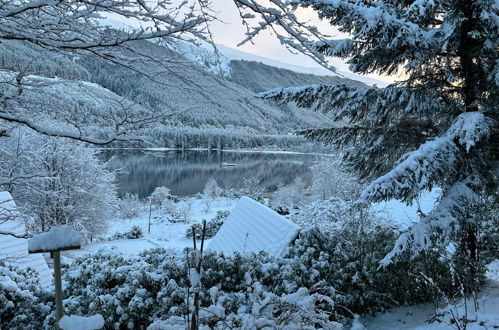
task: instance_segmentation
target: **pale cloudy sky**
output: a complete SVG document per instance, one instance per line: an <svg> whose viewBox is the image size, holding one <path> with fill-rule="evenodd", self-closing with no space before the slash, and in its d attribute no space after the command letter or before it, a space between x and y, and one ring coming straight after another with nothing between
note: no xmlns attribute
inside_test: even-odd
<svg viewBox="0 0 499 330"><path fill-rule="evenodd" d="M216 22L212 23L212 29L216 43L246 52L295 65L310 67L316 67L319 65L308 57L301 54L293 54L282 45L274 35L267 31L256 38L254 44L248 43L239 47L236 46L244 39L244 34L246 30L239 15L235 4L230 0L213 0L212 7L218 14L217 16L226 23ZM347 70L348 66L343 61L338 59L334 64L341 70Z"/></svg>
<svg viewBox="0 0 499 330"><path fill-rule="evenodd" d="M210 26L214 36L214 40L217 44L281 62L293 65L304 67L320 68L322 67L310 58L302 54L290 52L285 46L281 45L277 38L270 31L264 31L254 39L254 43L247 43L241 46L237 46L245 37L246 28L243 24L233 0L212 0L211 7L216 13L220 21L213 22ZM346 36L330 26L328 22L320 21L312 10L302 10L296 16L308 20L318 27L320 31L329 35L335 38L345 38ZM112 15L108 15L106 19L106 23L118 27L125 25L135 26L129 21L123 22L121 17ZM343 59L330 59L329 63L341 71L348 72L348 66ZM373 75L368 75L368 77L390 83L396 80L392 77Z"/></svg>

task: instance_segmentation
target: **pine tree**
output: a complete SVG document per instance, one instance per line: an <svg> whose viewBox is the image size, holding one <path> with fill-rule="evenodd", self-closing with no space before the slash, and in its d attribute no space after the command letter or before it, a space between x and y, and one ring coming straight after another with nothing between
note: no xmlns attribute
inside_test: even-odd
<svg viewBox="0 0 499 330"><path fill-rule="evenodd" d="M262 22L252 28L248 20L248 41L266 28L274 29L282 43L314 58L323 65L328 57L346 58L353 72L390 74L403 73L404 80L383 88L340 85L315 85L275 89L258 95L263 98L284 102L292 101L303 107L329 112L340 124L335 127L301 132L308 137L343 146L345 151L344 160L366 180L374 180L361 194L360 202L367 203L396 198L410 204L424 190L441 187L443 194L431 214L422 215L419 222L399 238L394 249L384 260L388 263L394 255L409 248L417 252L427 248L436 241L445 244L459 233L466 236L467 258L476 260L477 220L484 204L498 202L498 147L499 61L498 54L499 6L496 0L409 0L405 1L337 0L271 0L272 8L257 0L235 0L243 18L259 16ZM319 17L350 37L342 40L331 40L320 33L317 28L299 21L298 8L307 8L315 11Z"/></svg>

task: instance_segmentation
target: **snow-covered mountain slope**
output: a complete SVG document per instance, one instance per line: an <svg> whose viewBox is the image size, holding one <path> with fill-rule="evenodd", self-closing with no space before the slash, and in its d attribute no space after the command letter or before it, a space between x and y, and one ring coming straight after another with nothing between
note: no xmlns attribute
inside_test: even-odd
<svg viewBox="0 0 499 330"><path fill-rule="evenodd" d="M282 134L306 127L319 127L327 120L322 114L297 109L288 111L264 101L255 98L253 92L236 83L218 77L204 70L192 62L165 48L148 42L141 42L134 44L140 51L164 59L156 67L150 63L139 68L144 71L158 73L154 77L154 81L127 68L116 66L91 58L71 58L63 54L56 56L41 49L18 42L5 42L0 45L0 61L5 69L16 71L27 67L29 73L49 77L56 77L77 81L83 80L97 84L117 95L132 102L136 102L155 112L175 112L179 114L165 119L161 124L202 128L224 128L262 134ZM29 59L36 59L32 63ZM94 97L100 98L99 94Z"/></svg>
<svg viewBox="0 0 499 330"><path fill-rule="evenodd" d="M241 60L255 62L259 62L269 66L289 70L294 72L320 76L324 76L335 77L354 80L365 84L371 86L375 85L380 86L385 86L389 83L380 80L368 77L351 72L343 71L340 70L333 72L325 68L319 67L313 67L299 66L287 63L252 54L235 49L223 46L218 46L220 53L229 60Z"/></svg>
<svg viewBox="0 0 499 330"><path fill-rule="evenodd" d="M152 79L138 73L132 69L103 62L94 58L69 56L62 53L55 53L18 41L4 41L0 46L0 64L4 72L17 72L24 69L36 81L47 79L41 87L30 90L24 97L26 111L49 109L46 115L51 119L63 119L65 123L81 121L98 125L114 114L113 109L134 106L137 112L176 113L158 121L148 130L158 139L158 132L165 131L170 127L177 129L176 135L187 134L185 128L201 130L219 129L240 134L285 134L302 129L318 127L332 124L324 114L301 109L291 105L281 106L255 98L255 92L275 87L316 83L361 83L332 76L317 76L295 72L254 62L232 60L230 64L231 78L224 79L200 66L200 61L212 65L211 61L201 60L209 55L190 56L196 63L165 47L148 42L135 42L136 51L162 59L156 62L134 62L137 70L154 73ZM172 139L170 135L159 134L162 139ZM186 48L188 52L194 52L193 48Z"/></svg>
<svg viewBox="0 0 499 330"><path fill-rule="evenodd" d="M367 86L361 82L347 79L336 76L320 76L307 73L301 73L253 61L239 60L232 60L230 63L231 73L230 80L239 84L257 93L271 89L286 86L297 86L311 84L348 84L358 86Z"/></svg>

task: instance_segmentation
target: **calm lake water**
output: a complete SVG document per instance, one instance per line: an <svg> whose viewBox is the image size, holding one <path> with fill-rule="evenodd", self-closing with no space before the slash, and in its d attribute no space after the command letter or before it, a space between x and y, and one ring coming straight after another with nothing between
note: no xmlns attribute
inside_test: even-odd
<svg viewBox="0 0 499 330"><path fill-rule="evenodd" d="M160 151L142 150L107 150L102 152L105 159L110 159L110 165L113 170L121 169L118 175L118 191L121 196L127 192L137 194L142 198L148 196L157 186L167 186L175 196L188 196L201 192L209 179L214 178L221 187L240 187L246 179L255 178L269 191L274 191L279 184L287 184L300 177L310 184L311 176L309 167L323 156L311 153L250 152L194 150L181 151L177 150ZM222 163L236 164L236 166L221 167Z"/></svg>

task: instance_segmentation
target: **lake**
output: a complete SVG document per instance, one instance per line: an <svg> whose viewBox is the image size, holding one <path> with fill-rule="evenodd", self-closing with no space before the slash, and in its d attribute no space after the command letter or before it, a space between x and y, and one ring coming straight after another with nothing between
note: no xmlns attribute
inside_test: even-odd
<svg viewBox="0 0 499 330"><path fill-rule="evenodd" d="M209 179L215 179L220 187L240 187L246 179L256 178L269 191L274 191L279 184L287 185L298 177L302 177L306 183L311 183L311 174L309 168L314 162L329 155L314 153L288 152L254 151L243 151L175 150L158 150L114 149L102 151L104 158L109 161L111 169L119 171L117 175L118 191L120 197L127 192L138 194L140 198L147 197L157 186L164 186L170 189L172 194L178 196L189 196L201 192ZM220 166L224 163L236 166Z"/></svg>

